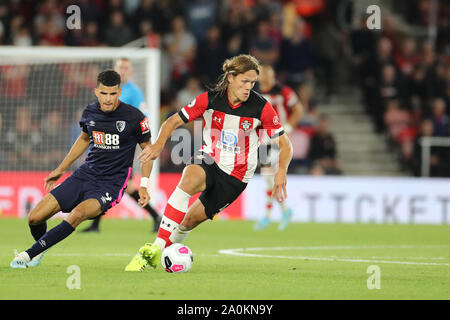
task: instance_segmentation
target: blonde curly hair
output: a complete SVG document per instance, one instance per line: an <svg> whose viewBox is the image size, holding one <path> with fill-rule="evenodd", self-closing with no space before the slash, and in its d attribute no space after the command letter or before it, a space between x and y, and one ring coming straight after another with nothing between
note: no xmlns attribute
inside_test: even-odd
<svg viewBox="0 0 450 320"><path fill-rule="evenodd" d="M229 74L236 76L246 72L252 70L256 71L259 76L261 66L258 60L254 56L246 54L241 54L225 60L222 66L223 73L220 77L218 82L212 90L213 91L219 93L225 92L228 87L229 83L227 79Z"/></svg>

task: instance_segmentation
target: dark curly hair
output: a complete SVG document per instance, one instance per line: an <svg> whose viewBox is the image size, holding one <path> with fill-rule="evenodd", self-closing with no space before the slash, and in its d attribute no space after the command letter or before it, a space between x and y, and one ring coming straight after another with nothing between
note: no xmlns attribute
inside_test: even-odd
<svg viewBox="0 0 450 320"><path fill-rule="evenodd" d="M121 78L119 74L115 71L111 69L110 69L100 72L97 78L97 86L99 86L99 84L103 84L105 86L110 87L121 84Z"/></svg>

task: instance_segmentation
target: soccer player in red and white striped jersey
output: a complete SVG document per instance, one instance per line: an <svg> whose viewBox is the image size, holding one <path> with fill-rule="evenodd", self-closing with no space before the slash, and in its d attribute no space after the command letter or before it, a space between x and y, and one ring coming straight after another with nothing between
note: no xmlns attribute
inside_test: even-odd
<svg viewBox="0 0 450 320"><path fill-rule="evenodd" d="M185 167L180 181L168 201L156 240L151 244L147 244L140 248L138 253L126 267L125 271L141 271L149 265L154 267L158 264L162 250L173 243L182 242L190 231L201 223L213 217L233 202L244 190L256 170L261 134L267 134L280 148L278 169L275 175L273 191L279 202L286 198L287 169L292 157L292 146L281 124L276 112L268 101L252 89L257 81L261 69L257 59L249 55L240 55L226 60L222 67L224 73L215 88L201 94L178 113L166 120L161 127L158 137L154 144L144 150L138 157L144 162L157 158L163 149L166 141L178 127L185 123L199 118L203 118L203 136L204 144L199 155L195 157L194 162ZM200 197L188 208L189 197L201 191Z"/></svg>
<svg viewBox="0 0 450 320"><path fill-rule="evenodd" d="M285 131L288 135L297 125L303 112L303 107L294 90L288 86L277 82L275 72L271 65L262 65L258 81L261 94L269 101L277 113ZM271 158L277 156L277 147L271 147L270 141L263 141L268 144L267 153L259 153L264 156L260 160L261 174L264 178L266 182L266 210L264 215L254 226L254 230L261 230L267 227L270 223L270 217L273 207L273 202L272 191L274 184L274 177L276 170L276 163L272 163ZM284 230L287 226L294 211L284 202L279 202L282 212L281 221L278 227L280 231Z"/></svg>

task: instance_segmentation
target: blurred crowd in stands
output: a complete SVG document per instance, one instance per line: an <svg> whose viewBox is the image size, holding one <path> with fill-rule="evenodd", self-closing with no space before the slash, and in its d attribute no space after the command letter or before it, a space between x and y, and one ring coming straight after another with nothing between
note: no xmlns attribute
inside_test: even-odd
<svg viewBox="0 0 450 320"><path fill-rule="evenodd" d="M363 94L366 109L373 119L375 130L386 135L388 144L398 152L400 161L404 168L417 176L421 175L422 148L421 137L450 137L450 129L450 2L438 1L436 23L436 35L434 39L429 37L427 33L428 29L423 29L418 35L412 32L412 28L402 28L389 19L384 19L382 30L378 37L366 29L362 29L352 34L352 48L357 57L355 66ZM429 27L431 1L426 0L409 1L404 7L406 13L404 17L410 26ZM439 177L450 177L450 147L432 147L430 159L430 176Z"/></svg>
<svg viewBox="0 0 450 320"><path fill-rule="evenodd" d="M251 53L262 62L273 66L280 82L293 87L303 105L304 113L296 128L290 135L294 148L294 158L290 169L291 173L328 174L341 174L337 157L338 149L326 113L326 105L333 95L339 94L339 87L345 79L349 85L361 85L367 112L372 116L377 132L388 134L391 145L400 150L402 163L417 173L417 138L421 135L448 135L450 80L448 34L448 6L440 2L437 41L430 43L400 30L384 14L381 31L367 29L363 18L359 27L351 27L355 16L365 18L367 14L353 10L350 2L342 0L88 0L0 0L0 45L29 46L98 46L117 47L133 43L137 46L161 49L161 121L177 111L218 79L223 61L227 58L242 53ZM32 90L42 94L51 85L60 88L67 103L54 108L47 105L44 113L30 104L29 96L33 96L25 82L31 78L46 79L39 67L21 66L0 66L0 101L16 99L10 110L0 109L0 137L3 148L0 152L0 165L2 169L15 168L21 170L31 167L46 170L52 169L69 149L74 139L61 133L70 132L76 136L76 123L81 102L76 99L82 92L91 91L95 84L96 75L103 66L88 66L83 70L66 65L56 70L52 82L34 86ZM411 23L427 27L426 3L430 0L398 1L406 4L402 14ZM82 29L66 29L66 7L76 4L81 9ZM179 167L167 160L170 155L170 145L161 156L161 171L179 171ZM432 174L443 175L439 163L444 163L446 155L436 152L436 169ZM349 75L347 79L342 76L340 65L344 65ZM6 118L16 120L15 127L5 121ZM31 101L39 106L41 94Z"/></svg>

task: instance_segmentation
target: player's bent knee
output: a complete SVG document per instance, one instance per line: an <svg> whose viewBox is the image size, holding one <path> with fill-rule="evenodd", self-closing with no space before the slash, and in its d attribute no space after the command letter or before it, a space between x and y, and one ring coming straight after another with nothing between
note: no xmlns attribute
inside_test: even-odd
<svg viewBox="0 0 450 320"><path fill-rule="evenodd" d="M46 220L41 217L43 216L38 214L40 213L33 211L35 212L31 212L28 217L28 224L31 225L37 225L45 221Z"/></svg>
<svg viewBox="0 0 450 320"><path fill-rule="evenodd" d="M28 223L31 225L36 225L42 223L47 220L55 214L61 210L59 205L57 201L51 193L48 193L31 211L28 216Z"/></svg>
<svg viewBox="0 0 450 320"><path fill-rule="evenodd" d="M206 175L204 171L200 166L196 165L190 165L183 170L183 174L178 186L181 189L185 192L192 195L199 192L204 190L206 186Z"/></svg>
<svg viewBox="0 0 450 320"><path fill-rule="evenodd" d="M85 211L85 210L76 208L72 210L66 218L65 220L75 228L82 222L90 218L89 214Z"/></svg>
<svg viewBox="0 0 450 320"><path fill-rule="evenodd" d="M53 212L49 210L44 207L34 208L29 214L28 217L28 224L31 225L37 225L42 223L45 221L54 214Z"/></svg>

